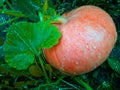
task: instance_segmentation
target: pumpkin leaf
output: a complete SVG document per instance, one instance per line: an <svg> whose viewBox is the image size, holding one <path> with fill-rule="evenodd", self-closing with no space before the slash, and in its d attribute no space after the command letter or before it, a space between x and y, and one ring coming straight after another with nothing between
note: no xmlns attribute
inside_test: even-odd
<svg viewBox="0 0 120 90"><path fill-rule="evenodd" d="M20 11L27 16L30 20L34 21L38 21L39 20L39 16L38 18L36 11L38 11L41 7L40 3L41 5L40 0L39 1L37 0L32 1L34 0L13 0L11 1L13 6L14 6L17 11Z"/></svg>
<svg viewBox="0 0 120 90"><path fill-rule="evenodd" d="M38 55L39 55L41 49L44 48L50 48L54 45L58 43L58 40L61 36L60 32L59 32L57 27L53 25L46 21L46 22L31 23L27 22L21 22L12 24L8 30L8 31L5 43L4 44L5 59L8 64L12 67L16 68L18 70L23 70L28 68L34 61L34 57Z"/></svg>
<svg viewBox="0 0 120 90"><path fill-rule="evenodd" d="M109 64L111 68L120 74L120 61L114 58L109 58L108 60L108 64Z"/></svg>
<svg viewBox="0 0 120 90"><path fill-rule="evenodd" d="M108 63L112 69L120 74L120 45L116 45L118 46L114 47L108 59Z"/></svg>
<svg viewBox="0 0 120 90"><path fill-rule="evenodd" d="M41 77L42 75L41 69L40 71L39 69L36 65L32 65L29 67L29 71L32 76L37 77Z"/></svg>

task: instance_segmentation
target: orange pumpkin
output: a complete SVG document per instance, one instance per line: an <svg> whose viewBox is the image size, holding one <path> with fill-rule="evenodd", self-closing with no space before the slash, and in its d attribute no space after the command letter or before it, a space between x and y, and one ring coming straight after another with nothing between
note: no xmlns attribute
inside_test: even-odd
<svg viewBox="0 0 120 90"><path fill-rule="evenodd" d="M66 20L67 21L59 25L55 25L58 26L61 33L62 33L62 37L57 45L49 49L43 49L43 52L47 61L54 67L66 73L77 75L79 74L83 74L89 72L93 70L100 65L106 60L115 44L117 36L116 29L115 25L112 19L109 14L108 15L105 11L98 7L89 5L86 5L73 10L71 12L63 14L63 16Z"/></svg>

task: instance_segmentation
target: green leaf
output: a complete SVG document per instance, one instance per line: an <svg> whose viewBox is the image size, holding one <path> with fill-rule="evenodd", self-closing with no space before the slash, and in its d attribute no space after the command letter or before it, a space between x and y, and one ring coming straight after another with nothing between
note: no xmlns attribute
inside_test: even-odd
<svg viewBox="0 0 120 90"><path fill-rule="evenodd" d="M4 44L5 57L6 62L12 67L13 67L19 70L27 69L34 61L34 56L40 55L39 54L41 49L44 48L51 48L52 46L57 44L59 39L61 36L60 32L59 32L57 27L53 25L46 21L46 22L31 23L27 22L21 22L12 24L8 30L7 36L6 40Z"/></svg>
<svg viewBox="0 0 120 90"><path fill-rule="evenodd" d="M46 0L45 0L43 4L43 6L41 10L40 12L39 10L39 17L41 21L45 20L43 21L48 20L53 20L57 17L59 16L54 8L50 7L49 5L50 1Z"/></svg>
<svg viewBox="0 0 120 90"><path fill-rule="evenodd" d="M16 9L20 11L27 16L30 20L34 21L38 21L39 19L39 17L38 17L36 12L41 8L40 1L38 3L38 0L33 0L35 1L31 0L13 0L11 1L13 6L17 8Z"/></svg>
<svg viewBox="0 0 120 90"><path fill-rule="evenodd" d="M111 68L120 74L120 61L114 58L109 58L108 60L108 64L109 64Z"/></svg>
<svg viewBox="0 0 120 90"><path fill-rule="evenodd" d="M108 63L112 69L120 74L120 45L118 44L119 45L115 44L118 45L114 47L108 59Z"/></svg>
<svg viewBox="0 0 120 90"><path fill-rule="evenodd" d="M44 16L44 20L50 19L54 19L54 18L58 17L58 16L55 9L51 8L50 6L46 11L42 12Z"/></svg>
<svg viewBox="0 0 120 90"><path fill-rule="evenodd" d="M4 0L0 0L0 6L2 6L4 2Z"/></svg>
<svg viewBox="0 0 120 90"><path fill-rule="evenodd" d="M40 9L42 4L41 1L42 0L29 0L29 3L37 10L39 10Z"/></svg>
<svg viewBox="0 0 120 90"><path fill-rule="evenodd" d="M48 0L45 0L45 1L43 5L43 6L42 10L43 8L43 12L47 10L48 8Z"/></svg>

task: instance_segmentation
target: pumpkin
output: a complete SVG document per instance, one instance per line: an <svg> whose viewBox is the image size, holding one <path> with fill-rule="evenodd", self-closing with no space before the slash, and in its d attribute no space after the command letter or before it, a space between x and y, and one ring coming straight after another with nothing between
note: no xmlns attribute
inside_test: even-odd
<svg viewBox="0 0 120 90"><path fill-rule="evenodd" d="M66 73L75 75L84 74L89 72L93 70L97 67L101 65L107 58L112 50L116 41L117 36L116 29L115 25L112 19L109 14L100 8L96 6L89 5L85 5L71 11L62 15L66 20L62 20L61 18L61 21L64 21L60 24L55 24L59 29L62 35L58 44L50 48L43 49L43 52L46 59L51 65L57 69Z"/></svg>

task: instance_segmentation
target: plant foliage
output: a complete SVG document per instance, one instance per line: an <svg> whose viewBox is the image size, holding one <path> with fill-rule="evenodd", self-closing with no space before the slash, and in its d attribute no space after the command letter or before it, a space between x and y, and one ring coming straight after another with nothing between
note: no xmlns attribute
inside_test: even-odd
<svg viewBox="0 0 120 90"><path fill-rule="evenodd" d="M18 22L20 23L15 23L9 27L7 34L7 37L4 45L5 57L6 62L11 66L19 70L26 69L34 62L34 57L40 54L40 50L43 48L50 48L54 45L58 43L58 40L61 36L60 32L59 32L57 27L53 25L51 25L47 22L29 23L31 22Z"/></svg>
<svg viewBox="0 0 120 90"><path fill-rule="evenodd" d="M120 88L120 84L119 86L120 80L120 35L120 0L0 0L0 89L4 90L61 90L97 90L119 90ZM51 24L59 16L66 12L68 12L73 9L81 6L83 5L93 5L101 7L103 9L111 15L115 23L118 35L117 41L115 46L111 54L108 58L107 62L103 63L100 67L93 71L89 73L83 75L75 76L69 76L60 72L52 67L51 66L50 64L46 63L43 55L41 52L43 47L44 48L49 48L58 43L58 41L61 36L61 35L57 28Z"/></svg>

